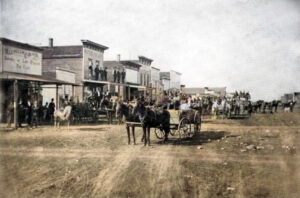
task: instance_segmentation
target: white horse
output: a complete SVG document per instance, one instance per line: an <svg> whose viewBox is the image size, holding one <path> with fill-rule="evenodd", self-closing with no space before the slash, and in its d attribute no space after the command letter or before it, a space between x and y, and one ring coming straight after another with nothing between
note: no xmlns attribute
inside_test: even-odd
<svg viewBox="0 0 300 198"><path fill-rule="evenodd" d="M58 127L60 126L60 122L66 121L67 123L68 130L69 130L70 122L70 117L72 109L73 108L69 105L65 107L63 111L59 111L59 110L54 112L54 127Z"/></svg>

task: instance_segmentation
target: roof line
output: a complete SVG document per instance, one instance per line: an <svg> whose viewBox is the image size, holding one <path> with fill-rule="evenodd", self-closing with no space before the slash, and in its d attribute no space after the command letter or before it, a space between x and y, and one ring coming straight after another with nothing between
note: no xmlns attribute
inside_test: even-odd
<svg viewBox="0 0 300 198"><path fill-rule="evenodd" d="M84 44L82 45L88 44L86 45L91 45L98 48L105 50L109 49L107 48L109 47L96 43L89 40L82 40L80 41Z"/></svg>
<svg viewBox="0 0 300 198"><path fill-rule="evenodd" d="M42 51L43 49L39 47L25 43L24 43L17 41L12 40L7 38L1 37L0 36L0 40L4 42L5 44L5 42L13 44L18 45L25 47L30 48L37 50Z"/></svg>

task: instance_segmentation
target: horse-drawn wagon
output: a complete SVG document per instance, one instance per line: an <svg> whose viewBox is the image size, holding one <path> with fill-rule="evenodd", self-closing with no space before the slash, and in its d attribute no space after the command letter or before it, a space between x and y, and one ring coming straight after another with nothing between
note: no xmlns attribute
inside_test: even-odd
<svg viewBox="0 0 300 198"><path fill-rule="evenodd" d="M113 115L115 111L114 109L105 107L103 108L97 108L92 106L88 103L79 103L73 105L73 119L72 119L74 123L80 123L93 122L97 122L100 120L108 121L107 122L108 124L112 124L113 119Z"/></svg>
<svg viewBox="0 0 300 198"><path fill-rule="evenodd" d="M201 127L201 110L190 109L188 110L168 110L168 111L170 115L170 134L173 136L178 135L179 139L184 138L188 138L186 137L192 138L196 133L200 131ZM158 139L162 139L165 137L165 133L163 129L161 128L155 128L155 134Z"/></svg>

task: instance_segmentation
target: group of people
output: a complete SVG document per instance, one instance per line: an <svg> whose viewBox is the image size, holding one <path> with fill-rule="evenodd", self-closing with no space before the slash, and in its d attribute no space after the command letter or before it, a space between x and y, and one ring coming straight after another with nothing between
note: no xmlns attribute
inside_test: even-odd
<svg viewBox="0 0 300 198"><path fill-rule="evenodd" d="M95 67L94 69L92 63L89 67L90 74L92 78L92 79L97 80L103 81L107 81L107 70L106 66L103 70L101 67L99 67L98 63Z"/></svg>
<svg viewBox="0 0 300 198"><path fill-rule="evenodd" d="M93 68L93 64L90 64L89 69L89 71L91 78L95 80L106 81L108 80L108 73L107 68L106 66L103 70L98 64L94 67L96 68ZM124 69L121 71L119 70L115 67L113 71L113 82L118 83L125 83L126 73Z"/></svg>
<svg viewBox="0 0 300 198"><path fill-rule="evenodd" d="M124 69L122 71L118 70L117 70L116 66L113 71L113 76L114 82L121 83L125 83L126 73Z"/></svg>
<svg viewBox="0 0 300 198"><path fill-rule="evenodd" d="M23 123L27 123L27 126L32 127L36 127L42 122L52 121L55 110L55 105L53 97L50 102L49 104L47 101L45 105L42 104L42 101L38 102L37 100L25 99L23 100L21 99L18 104L17 118L18 122L18 127L20 127L21 128ZM12 122L13 122L14 112L14 107L13 102L9 102L8 106L7 107L7 119L8 127L10 127Z"/></svg>

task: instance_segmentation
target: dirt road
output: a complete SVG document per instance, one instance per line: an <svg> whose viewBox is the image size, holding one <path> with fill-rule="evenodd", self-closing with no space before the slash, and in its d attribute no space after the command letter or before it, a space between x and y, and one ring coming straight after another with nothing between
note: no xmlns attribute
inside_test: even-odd
<svg viewBox="0 0 300 198"><path fill-rule="evenodd" d="M2 132L0 136L0 197L299 197L300 193L300 156L298 152L300 136L300 129L298 123L286 125L270 123L255 125L239 121L223 120L221 121L210 121L203 124L201 131L194 139L188 139L178 142L176 137L172 137L168 143L164 144L158 140L152 132L152 146L146 148L138 141L138 145L127 145L127 137L123 126L96 125L88 126L72 126L69 132L65 129L55 130L49 126L31 130L23 129L11 132ZM137 130L138 140L141 138L141 131Z"/></svg>

